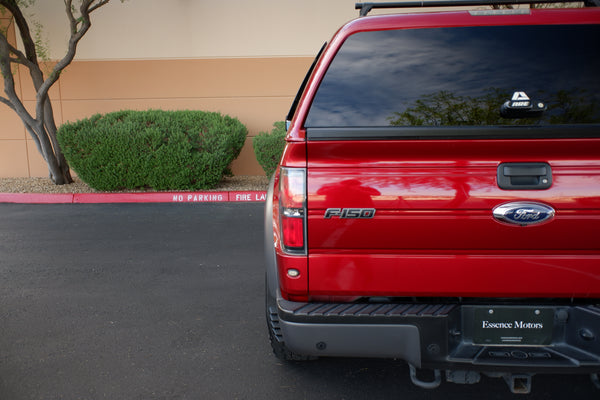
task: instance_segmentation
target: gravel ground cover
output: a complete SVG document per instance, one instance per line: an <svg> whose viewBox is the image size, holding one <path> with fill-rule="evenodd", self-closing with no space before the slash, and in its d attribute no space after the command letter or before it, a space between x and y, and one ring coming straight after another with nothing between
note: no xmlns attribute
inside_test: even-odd
<svg viewBox="0 0 600 400"><path fill-rule="evenodd" d="M100 192L91 188L77 177L74 177L75 182L67 185L56 185L48 178L0 178L0 193L95 193ZM266 191L268 186L269 181L267 177L263 176L234 176L225 178L216 188L208 191ZM126 193L132 191L122 191ZM136 192L143 192L139 190Z"/></svg>

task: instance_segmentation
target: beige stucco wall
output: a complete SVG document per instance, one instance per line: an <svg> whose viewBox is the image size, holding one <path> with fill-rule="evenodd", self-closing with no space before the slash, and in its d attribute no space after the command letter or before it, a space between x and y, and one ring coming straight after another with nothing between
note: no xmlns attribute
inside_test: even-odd
<svg viewBox="0 0 600 400"><path fill-rule="evenodd" d="M231 57L307 56L315 53L323 42L328 39L340 25L358 15L354 8L355 0L172 0L112 0L109 4L98 10L92 16L93 26L81 43L76 57L81 60ZM39 0L31 10L44 25L53 58L60 58L64 52L68 35L68 27L62 0Z"/></svg>
<svg viewBox="0 0 600 400"><path fill-rule="evenodd" d="M255 160L250 139L261 131L269 130L273 122L284 118L300 80L311 62L311 58L285 58L246 58L224 59L173 60L76 61L65 71L51 92L57 125L67 121L74 121L94 114L126 109L163 109L167 110L188 109L215 111L234 116L241 120L249 129L249 137L240 157L232 165L234 174L257 175L263 172ZM33 141L27 139L22 125L14 113L5 106L0 111L2 121L0 143L0 176L47 176L45 162L37 155ZM22 90L26 106L34 107L35 95L28 80L23 79ZM15 78L20 79L23 75L20 70Z"/></svg>
<svg viewBox="0 0 600 400"><path fill-rule="evenodd" d="M238 118L249 128L249 137L241 154L232 166L234 174L258 175L263 173L254 156L250 139L261 131L269 130L274 122L284 118L299 85L316 52L341 24L357 15L353 0L253 0L223 0L212 2L204 0L114 0L92 14L93 27L80 43L75 62L67 68L51 91L57 125L96 114L123 109L196 109L221 112ZM0 177L48 176L46 165L14 112L0 103ZM68 32L63 0L43 0L26 11L44 25L44 32L51 59L60 59L65 53ZM26 71L22 69L15 72L18 89L28 107L34 107L35 97Z"/></svg>

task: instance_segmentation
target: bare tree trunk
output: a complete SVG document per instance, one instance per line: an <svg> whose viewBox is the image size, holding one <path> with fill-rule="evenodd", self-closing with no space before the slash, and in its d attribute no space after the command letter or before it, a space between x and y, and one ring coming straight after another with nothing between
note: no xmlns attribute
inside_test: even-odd
<svg viewBox="0 0 600 400"><path fill-rule="evenodd" d="M63 0L70 25L70 36L67 53L54 67L49 77L45 79L38 62L36 50L27 22L16 0L0 0L0 5L11 13L18 28L24 47L24 52L11 45L8 41L4 32L0 31L0 71L3 77L6 97L0 96L0 103L5 104L18 114L48 166L50 177L56 185L67 184L73 182L68 165L57 139L57 129L53 114L52 106L48 94L50 87L57 81L61 71L69 65L74 59L78 42L91 27L90 13L107 4L111 0L82 0L79 9L79 14L75 15L73 0ZM15 92L15 84L12 71L11 64L17 64L28 69L34 87L36 91L36 109L34 114L28 112Z"/></svg>

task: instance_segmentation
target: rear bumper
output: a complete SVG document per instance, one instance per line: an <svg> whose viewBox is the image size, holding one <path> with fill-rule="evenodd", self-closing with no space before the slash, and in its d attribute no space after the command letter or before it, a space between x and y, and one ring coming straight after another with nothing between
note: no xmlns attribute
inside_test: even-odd
<svg viewBox="0 0 600 400"><path fill-rule="evenodd" d="M546 372L561 373L598 373L600 369L600 306L562 306L550 305L536 306L552 311L554 318L549 344L541 345L483 345L474 343L472 332L466 325L470 323L473 306L460 304L408 304L392 303L380 304L364 303L358 304L336 303L299 303L279 299L277 309L281 338L293 352L313 356L397 358L419 368L474 370L486 372L503 371L530 373Z"/></svg>

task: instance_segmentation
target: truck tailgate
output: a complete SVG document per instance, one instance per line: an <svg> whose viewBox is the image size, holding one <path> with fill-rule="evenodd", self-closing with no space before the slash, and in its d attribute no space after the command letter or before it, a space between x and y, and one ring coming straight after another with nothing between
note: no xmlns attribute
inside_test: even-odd
<svg viewBox="0 0 600 400"><path fill-rule="evenodd" d="M503 297L600 297L600 138L582 139L490 140L409 140L309 141L307 147L308 171L307 180L309 291L313 296L402 296ZM550 188L539 190L500 189L496 173L501 163L548 163L553 174ZM553 208L556 216L547 222L526 226L505 223L493 217L493 209L501 205L519 201L537 202ZM373 218L344 218L334 214L326 218L327 209L375 209Z"/></svg>

